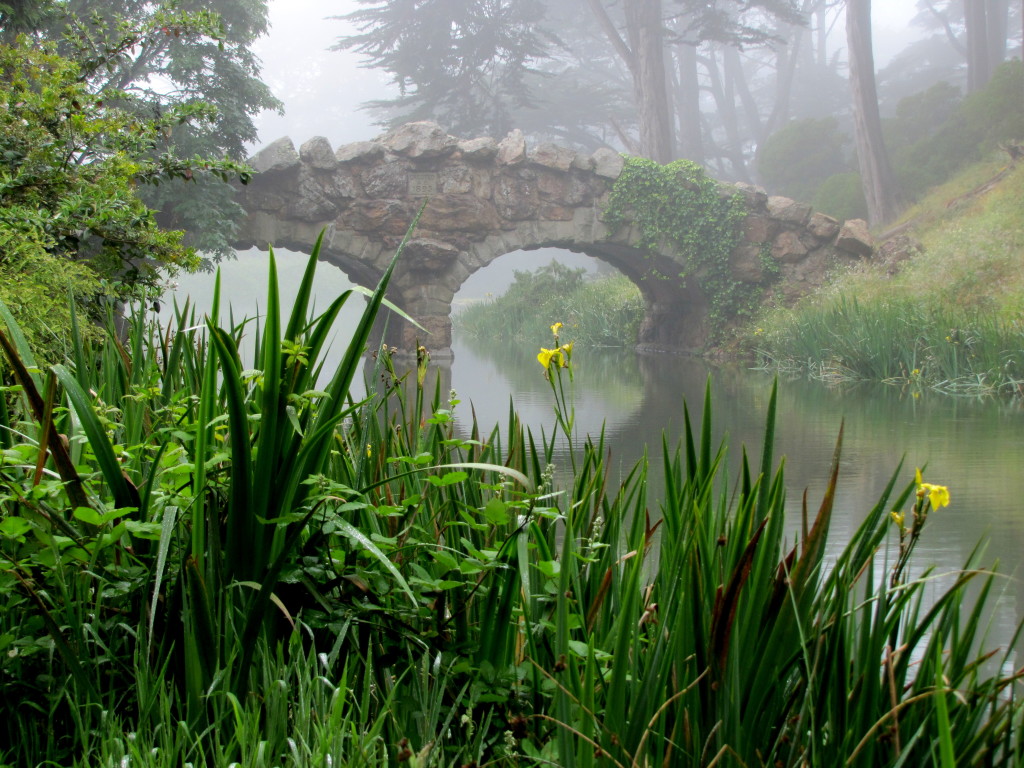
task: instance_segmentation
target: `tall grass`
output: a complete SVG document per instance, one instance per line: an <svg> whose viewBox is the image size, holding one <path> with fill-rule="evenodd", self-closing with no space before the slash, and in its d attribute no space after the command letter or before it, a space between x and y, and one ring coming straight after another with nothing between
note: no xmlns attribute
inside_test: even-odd
<svg viewBox="0 0 1024 768"><path fill-rule="evenodd" d="M1024 395L1024 315L968 314L949 307L930 308L915 301L867 302L841 297L833 304L804 309L790 315L785 325L770 328L760 334L762 364L783 368L803 365L822 378L878 381L930 388L951 393L992 393Z"/></svg>
<svg viewBox="0 0 1024 768"><path fill-rule="evenodd" d="M96 766L553 765L991 765L1021 762L1021 714L1010 648L986 665L984 613L993 578L972 559L951 588L933 598L909 564L932 508L926 486L894 478L835 562L824 560L840 453L839 444L826 497L806 516L799 542L783 540L784 469L773 453L774 401L767 411L763 446L728 478L727 445L712 442L710 396L696 420L687 409L683 440L657 452L666 469L660 509L650 509L646 460L617 485L609 481L603 437L574 435L569 368L548 368L559 425L540 438L521 427L513 410L502 430L455 433L457 399L432 384L425 364L401 372L383 349L372 359L374 394L358 404L345 396L385 285L377 290L341 364L322 391L319 361L338 299L323 315L311 316L304 289L288 322L278 323L273 276L264 325L198 323L186 309L168 334L135 319L125 343L112 333L99 350L81 348L70 365L40 372L11 324L1 338L17 376L0 428L5 441L0 469L0 650L4 650L0 763ZM558 487L551 465L558 428L577 448L571 479ZM258 336L255 365L247 368L235 350L245 332ZM970 582L980 582L981 599L968 611L960 606Z"/></svg>

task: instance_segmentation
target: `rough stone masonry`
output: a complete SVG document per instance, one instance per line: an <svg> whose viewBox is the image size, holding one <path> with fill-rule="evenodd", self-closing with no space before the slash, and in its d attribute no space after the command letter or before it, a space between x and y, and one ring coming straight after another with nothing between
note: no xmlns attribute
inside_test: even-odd
<svg viewBox="0 0 1024 768"><path fill-rule="evenodd" d="M380 278L421 207L423 214L399 261L389 289L389 298L420 323L422 330L395 317L389 318L385 342L411 353L420 341L437 357L451 351L451 300L469 275L507 253L551 246L582 252L610 263L638 285L647 305L638 343L641 347L669 351L698 350L708 338L707 303L697 274L680 279L683 264L668 246L653 254L638 249L639 233L633 225L611 232L602 219L610 190L624 167L623 156L607 147L588 155L546 142L530 147L518 129L501 140L453 138L432 122L406 124L374 140L334 147L323 137L312 138L296 150L290 138L281 138L250 159L257 173L238 198L248 214L235 239L239 248L270 245L309 253L321 231L326 231L320 258L341 268L354 281L372 287ZM757 187L721 183L722 194L741 193L748 209L742 240L729 259L733 275L764 301L789 303L821 285L829 271L872 257L874 246L866 225L861 219L842 223L789 198L770 196Z"/></svg>

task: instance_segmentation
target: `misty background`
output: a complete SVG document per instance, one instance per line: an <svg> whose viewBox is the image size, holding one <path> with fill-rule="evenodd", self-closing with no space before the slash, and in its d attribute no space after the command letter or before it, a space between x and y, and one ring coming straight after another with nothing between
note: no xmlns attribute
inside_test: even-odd
<svg viewBox="0 0 1024 768"><path fill-rule="evenodd" d="M818 145L821 157L831 152L832 172L847 185L829 198L837 209L824 211L840 218L869 217L853 204L843 209L844 194L849 199L856 169L846 30L846 1L804 0L810 26L800 45L792 45L800 29L774 20L763 24L778 38L737 45L718 42L697 46L698 54L711 58L701 76L699 103L707 156L700 159L714 178L758 183L773 192L819 203L810 196L811 180L802 188L797 177L786 189L765 179L759 152L780 127L819 120L821 135L795 134L791 141L808 147ZM249 147L253 153L282 136L289 136L297 147L313 136L325 136L334 147L379 136L400 111L379 106L401 95L388 72L370 66L367 57L338 43L363 31L342 16L368 7L354 0L269 0L270 32L252 45L263 66L261 77L284 104L283 113L264 111L255 120L260 139ZM922 92L939 81L949 81L958 93L968 91L961 2L930 2L926 0L892 0L870 4L871 35L881 117L894 117L901 99ZM513 280L513 270L534 270L555 258L566 265L598 271L598 263L588 257L551 248L536 252L510 254L468 278L456 301L476 300L502 293ZM776 74L782 70L787 47L801 49L796 78L782 117L777 119L770 102ZM558 33L566 38L596 34L591 20L567 1L546 3L548 18L569 12L569 27ZM748 102L732 118L720 116L721 91L732 101L743 101L743 88L752 91L762 113L760 132L750 128ZM639 145L628 146L628 137L608 132L597 134L590 126L590 135L579 129L577 146L585 151L594 149L586 141L603 140L621 151L644 155ZM1020 6L1010 8L1007 56L1019 56ZM532 142L548 138L567 145L557 136L531 130L531 119L526 110L512 113ZM577 62L603 58L605 67L613 58L605 40L603 50L577 45ZM739 86L729 79L730 56L737 52L743 73ZM248 266L225 263L223 268L239 272L237 279L247 283ZM560 76L531 83L542 95ZM481 134L502 138L497 132L460 133L446 125L451 133L468 139ZM186 275L181 284L193 292L206 290ZM547 107L551 112L561 103L557 94ZM622 122L635 126L637 117L623 115ZM629 80L620 62L616 76ZM365 109L367 102L378 102L376 109Z"/></svg>

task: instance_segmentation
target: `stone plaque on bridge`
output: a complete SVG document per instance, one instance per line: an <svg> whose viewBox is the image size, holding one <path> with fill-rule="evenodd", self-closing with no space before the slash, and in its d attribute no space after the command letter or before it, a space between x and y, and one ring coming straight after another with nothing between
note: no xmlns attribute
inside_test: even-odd
<svg viewBox="0 0 1024 768"><path fill-rule="evenodd" d="M437 194L438 180L438 173L421 172L419 173L410 173L408 181L408 192L410 196L425 196Z"/></svg>

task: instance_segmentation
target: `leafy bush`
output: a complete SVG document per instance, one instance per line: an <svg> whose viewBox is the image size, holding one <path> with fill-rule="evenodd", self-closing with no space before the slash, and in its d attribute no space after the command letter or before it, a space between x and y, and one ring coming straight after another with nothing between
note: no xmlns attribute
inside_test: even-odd
<svg viewBox="0 0 1024 768"><path fill-rule="evenodd" d="M194 250L183 245L181 231L164 231L138 195L138 185L210 174L223 180L246 171L234 162L179 158L163 147L165 131L185 121L205 119L210 110L200 105L187 105L154 118L110 105L116 94L92 94L78 65L22 38L15 45L0 45L0 162L0 226L3 251L0 255L0 294L36 348L50 362L60 359L70 330L69 295L96 320L104 317L103 298L121 299L153 289L164 272L195 268L199 263Z"/></svg>
<svg viewBox="0 0 1024 768"><path fill-rule="evenodd" d="M915 201L933 187L945 182L967 164L978 161L1001 143L1024 139L1024 65L1015 60L999 66L986 88L963 99L957 87L942 82L900 101L893 117L882 120L887 150L903 194ZM858 175L845 160L848 138L841 133L835 118L796 120L769 137L759 151L758 170L771 191L811 202L816 209L840 218L866 218L866 209Z"/></svg>

